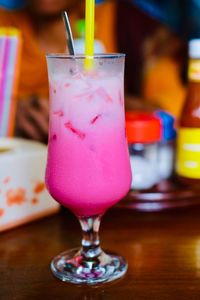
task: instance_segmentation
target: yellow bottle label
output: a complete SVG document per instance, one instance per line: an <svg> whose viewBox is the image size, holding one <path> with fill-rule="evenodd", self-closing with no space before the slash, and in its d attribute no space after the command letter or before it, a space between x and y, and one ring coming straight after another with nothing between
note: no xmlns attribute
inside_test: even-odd
<svg viewBox="0 0 200 300"><path fill-rule="evenodd" d="M195 81L200 82L200 60L194 59L195 60L190 60L189 64L188 73L188 77L190 81Z"/></svg>
<svg viewBox="0 0 200 300"><path fill-rule="evenodd" d="M181 176L182 176L193 179L200 179L200 129L190 128L181 128L178 133L177 146L176 172Z"/></svg>

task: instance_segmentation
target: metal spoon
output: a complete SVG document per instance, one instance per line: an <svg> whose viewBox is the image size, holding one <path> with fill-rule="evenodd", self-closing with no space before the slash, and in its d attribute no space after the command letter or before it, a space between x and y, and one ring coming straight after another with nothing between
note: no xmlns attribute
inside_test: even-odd
<svg viewBox="0 0 200 300"><path fill-rule="evenodd" d="M66 31L66 35L67 43L69 51L69 54L75 56L74 44L73 37L70 24L69 21L69 19L66 11L62 12L63 21L65 26Z"/></svg>

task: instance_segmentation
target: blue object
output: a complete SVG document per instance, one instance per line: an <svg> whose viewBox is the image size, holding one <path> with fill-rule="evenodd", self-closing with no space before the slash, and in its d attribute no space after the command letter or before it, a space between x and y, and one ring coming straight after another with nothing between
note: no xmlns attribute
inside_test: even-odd
<svg viewBox="0 0 200 300"><path fill-rule="evenodd" d="M97 4L100 4L104 2L104 0L95 0L96 5Z"/></svg>
<svg viewBox="0 0 200 300"><path fill-rule="evenodd" d="M160 110L158 111L156 111L155 114L161 121L162 125L162 141L168 141L172 140L176 138L176 131L174 127L174 123L175 121L174 117L170 114L164 111Z"/></svg>
<svg viewBox="0 0 200 300"><path fill-rule="evenodd" d="M132 3L152 17L163 23L169 27L173 30L178 34L187 39L195 38L199 38L200 32L200 0L131 0Z"/></svg>
<svg viewBox="0 0 200 300"><path fill-rule="evenodd" d="M21 9L24 5L26 1L27 0L0 0L0 7L2 7L9 10L17 9Z"/></svg>

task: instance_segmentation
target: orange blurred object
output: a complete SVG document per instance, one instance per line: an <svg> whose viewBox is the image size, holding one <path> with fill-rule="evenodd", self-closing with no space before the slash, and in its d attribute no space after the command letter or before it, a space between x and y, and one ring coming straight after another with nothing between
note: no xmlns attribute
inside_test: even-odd
<svg viewBox="0 0 200 300"><path fill-rule="evenodd" d="M151 103L172 114L174 116L179 118L181 111L185 97L186 89L183 85L180 78L180 72L178 64L174 60L169 57L163 57L159 59L147 69L144 77L143 88L143 95L146 100Z"/></svg>

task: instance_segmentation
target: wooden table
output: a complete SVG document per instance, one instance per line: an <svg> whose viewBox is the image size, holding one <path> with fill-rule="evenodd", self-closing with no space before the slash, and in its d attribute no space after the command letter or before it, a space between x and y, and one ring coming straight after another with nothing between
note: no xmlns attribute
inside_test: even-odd
<svg viewBox="0 0 200 300"><path fill-rule="evenodd" d="M194 207L180 210L168 211L157 213L142 213L113 208L104 217L100 232L103 248L113 250L125 256L129 263L128 273L124 278L116 282L95 287L82 287L62 282L53 277L49 268L50 261L53 256L66 249L79 246L81 236L78 222L72 214L67 211L63 211L56 215L1 234L0 239L0 300L43 299L62 299L71 300L75 299L92 300L104 299L108 300L115 299L130 300L128 299L140 300L179 299L196 300L200 299L200 208Z"/></svg>

